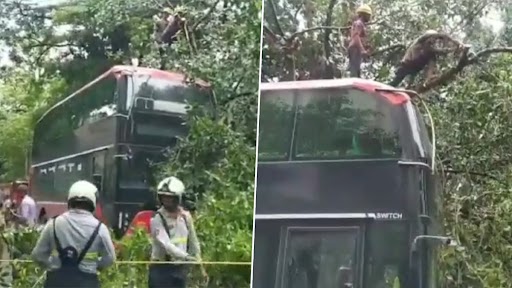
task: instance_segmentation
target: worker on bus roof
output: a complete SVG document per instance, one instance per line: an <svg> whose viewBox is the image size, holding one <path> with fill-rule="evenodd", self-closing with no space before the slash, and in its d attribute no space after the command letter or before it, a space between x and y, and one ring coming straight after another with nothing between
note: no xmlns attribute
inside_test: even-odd
<svg viewBox="0 0 512 288"><path fill-rule="evenodd" d="M95 211L97 187L88 181L81 180L76 182L70 187L68 197L68 211L54 218L45 226L37 243L31 254L33 260L41 266L48 269L45 288L60 287L82 287L93 288L100 287L97 271L112 266L115 260L115 249L108 228L93 216L94 209Z"/></svg>
<svg viewBox="0 0 512 288"><path fill-rule="evenodd" d="M364 58L368 57L368 52L366 48L367 44L367 23L371 20L372 14L372 10L370 6L366 5L362 5L356 10L357 18L353 22L351 26L350 33L350 39L348 47L348 51L349 67L350 77L361 77L361 65Z"/></svg>
<svg viewBox="0 0 512 288"><path fill-rule="evenodd" d="M152 244L151 261L200 261L200 246L191 215L180 207L185 188L184 184L177 178L172 176L164 179L157 185L157 196L161 206L156 212L154 216L151 220L150 227L152 239ZM186 266L182 264L177 264L168 263L164 264L150 264L149 271L148 288L155 288L164 287L175 288L182 288L186 287L186 283L188 270ZM204 268L201 265L201 271L206 279L207 277Z"/></svg>

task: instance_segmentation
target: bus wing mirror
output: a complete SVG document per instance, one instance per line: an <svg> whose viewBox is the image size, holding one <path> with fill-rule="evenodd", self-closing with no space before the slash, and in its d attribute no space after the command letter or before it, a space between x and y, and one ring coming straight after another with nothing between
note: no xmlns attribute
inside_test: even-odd
<svg viewBox="0 0 512 288"><path fill-rule="evenodd" d="M409 256L410 257L411 269L410 271L413 279L415 278L419 281L421 280L417 276L423 268L419 266L420 262L421 251L418 251L418 243L422 242L423 243L433 245L439 245L455 247L462 248L454 239L450 237L430 235L419 235L414 238L411 248ZM420 285L414 287L421 287L421 283Z"/></svg>
<svg viewBox="0 0 512 288"><path fill-rule="evenodd" d="M419 255L418 250L418 244L421 242L433 245L440 245L459 248L459 249L463 248L459 243L452 238L444 236L426 235L417 235L414 239L410 249L409 255L411 263L415 263Z"/></svg>
<svg viewBox="0 0 512 288"><path fill-rule="evenodd" d="M444 236L426 235L418 235L414 240L411 247L411 250L416 251L419 242L426 242L434 244L440 244L445 246L458 247L459 247L459 245L453 238Z"/></svg>

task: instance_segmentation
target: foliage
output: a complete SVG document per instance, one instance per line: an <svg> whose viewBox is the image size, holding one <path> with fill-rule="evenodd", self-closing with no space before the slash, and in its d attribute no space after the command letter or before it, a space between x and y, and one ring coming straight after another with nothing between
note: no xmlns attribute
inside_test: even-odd
<svg viewBox="0 0 512 288"><path fill-rule="evenodd" d="M14 284L14 288L35 287L33 288L42 287L45 275L43 270L34 263L29 262L29 255L37 240L39 233L35 230L23 229L6 235L7 240L18 252L18 256L13 265L16 275ZM134 288L147 286L147 279L148 267L146 263L119 263L108 269L100 272L100 276L101 282L104 287ZM144 231L139 230L130 238L124 239L115 243L119 250L117 254L117 261L149 261L149 241L147 236ZM236 269L240 272L233 277L228 273L233 273L233 271L223 271L207 265L205 268L211 279L207 287L248 287L247 278L239 275L250 273L250 267L246 266ZM189 284L191 288L202 287L206 287L197 267L192 267L190 273L191 276Z"/></svg>
<svg viewBox="0 0 512 288"><path fill-rule="evenodd" d="M0 173L3 180L25 176L26 154L30 150L33 125L44 111L115 64L130 64L131 58L138 58L141 66L183 72L192 79L200 78L212 84L215 96L215 117L202 116L193 109L189 118L190 135L180 142L176 151L170 152L168 161L159 166L159 175L176 172L198 198L195 218L205 260L242 262L251 260L252 209L254 173L260 32L261 1L191 1L175 7L187 21L185 27L171 47L161 48L153 40L153 17L173 1L149 1L91 0L66 3L60 6L35 7L18 1L0 0L0 42L4 43L13 66L2 68L0 86L0 160L3 164ZM212 287L247 287L251 275L248 267L208 267ZM141 266L119 266L101 275L110 287L124 287L119 284L128 279L127 275L142 275L137 280L140 286L146 270ZM141 237L126 244L129 249L121 251L120 259L142 260L147 258L147 239ZM29 287L37 273L22 279L18 287ZM32 273L35 267L28 265L19 273Z"/></svg>
<svg viewBox="0 0 512 288"><path fill-rule="evenodd" d="M441 271L446 287L512 287L511 266L510 226L512 211L510 188L511 181L510 142L512 131L510 127L511 87L512 75L510 69L512 58L507 54L487 54L442 85L436 85L422 96L427 102L434 118L437 142L437 155L443 191L443 213L445 220L445 233L455 238L462 245L460 249L443 249ZM376 0L370 2L375 14L369 29L372 56L363 68L365 78L386 82L393 76L393 71L407 46L426 29L435 29L450 33L459 40L472 45L475 51L510 45L511 34L510 29L511 18L509 1L470 0L463 3L459 1L386 1ZM264 40L262 73L264 82L271 79L292 80L309 75L309 79L338 78L345 75L347 61L343 38L353 10L359 2L319 1L279 1L265 0L264 24L267 29ZM447 55L440 63L441 74L446 74L458 61L457 55ZM502 30L494 30L481 19L485 16L494 19L501 17L505 24ZM298 50L286 49L293 40L301 43Z"/></svg>
<svg viewBox="0 0 512 288"><path fill-rule="evenodd" d="M220 123L207 118L199 118L192 121L191 129L188 136L172 154L170 163L162 167L161 171L163 175L178 175L199 198L198 213L196 222L199 238L203 239L203 258L218 261L251 261L254 177L255 149L246 145L242 134L233 131ZM250 278L250 270L245 267L219 267L212 267L212 273L218 276L216 284L220 287L237 287L237 285L247 285Z"/></svg>

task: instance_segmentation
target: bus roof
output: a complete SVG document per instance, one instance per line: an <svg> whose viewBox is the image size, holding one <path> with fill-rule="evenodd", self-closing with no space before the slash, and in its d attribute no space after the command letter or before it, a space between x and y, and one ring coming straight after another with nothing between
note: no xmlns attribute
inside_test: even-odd
<svg viewBox="0 0 512 288"><path fill-rule="evenodd" d="M79 89L67 97L57 103L48 109L37 121L37 124L53 110L58 107L62 105L71 99L85 90L91 87L103 79L111 75L119 74L124 75L130 75L134 74L139 75L148 75L152 77L184 82L187 80L186 75L181 73L167 71L150 68L139 67L124 65L116 65L92 81L83 86ZM195 83L203 87L208 88L211 86L206 82L199 79L195 79Z"/></svg>
<svg viewBox="0 0 512 288"><path fill-rule="evenodd" d="M147 75L158 78L162 78L170 80L179 81L183 82L187 80L187 75L180 73L161 70L151 68L139 67L124 65L115 65L108 71L103 75L113 73L113 74L120 73L124 75L136 74L139 75ZM200 79L195 79L195 83L200 86L207 87L211 86L208 83Z"/></svg>
<svg viewBox="0 0 512 288"><path fill-rule="evenodd" d="M286 90L290 90L294 89L299 90L308 89L312 89L353 87L368 92L376 93L375 89L394 89L394 87L378 82L371 80L356 78L344 78L342 79L316 80L290 81L280 82L270 82L260 83L260 90L263 91ZM387 99L391 103L395 105L399 105L404 103L410 101L410 97L406 93L400 92L385 92L379 91L377 93Z"/></svg>

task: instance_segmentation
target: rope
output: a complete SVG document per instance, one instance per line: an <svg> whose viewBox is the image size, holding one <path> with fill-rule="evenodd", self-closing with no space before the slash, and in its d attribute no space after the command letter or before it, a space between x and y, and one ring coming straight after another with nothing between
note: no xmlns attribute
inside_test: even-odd
<svg viewBox="0 0 512 288"><path fill-rule="evenodd" d="M427 104L426 103L418 94L418 97L417 97L420 101L425 109L431 125L432 143L432 166L431 171L432 169L432 174L435 174L436 152L436 141L435 126L432 115L431 114Z"/></svg>
<svg viewBox="0 0 512 288"><path fill-rule="evenodd" d="M236 266L246 266L251 265L251 262L246 262L224 261L146 261L142 260L140 261L132 260L134 261L128 260L122 261L115 261L115 264L127 265L130 264L147 264L145 265L152 264L178 264L201 265L215 265ZM0 263L4 262L11 263L9 262L22 263L33 263L33 260L28 260L14 259L4 260L0 259Z"/></svg>
<svg viewBox="0 0 512 288"><path fill-rule="evenodd" d="M427 105L423 99L416 91L412 90L396 89L397 88L389 89L384 89L378 88L374 90L376 91L391 92L400 92L408 94L412 97L415 96L415 98L419 99L425 109L431 125L432 143L432 158L431 173L435 175L436 151L436 143L435 124L433 120L433 118ZM414 105L417 105L412 101L410 102Z"/></svg>
<svg viewBox="0 0 512 288"><path fill-rule="evenodd" d="M46 271L44 274L39 277L32 287L33 288L38 287L36 286L40 283L42 283L42 280L43 282L46 276Z"/></svg>

